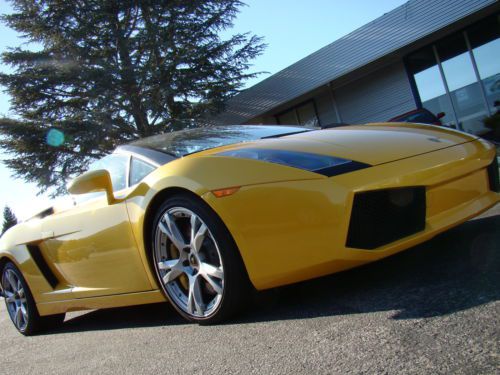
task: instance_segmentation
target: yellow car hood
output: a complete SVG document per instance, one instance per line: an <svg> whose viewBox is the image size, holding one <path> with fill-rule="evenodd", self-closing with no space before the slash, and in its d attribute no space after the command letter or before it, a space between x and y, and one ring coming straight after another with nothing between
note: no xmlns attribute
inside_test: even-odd
<svg viewBox="0 0 500 375"><path fill-rule="evenodd" d="M272 138L226 146L206 151L201 154L213 154L228 150L244 148L260 148L277 149L298 151L335 156L372 165L377 165L439 150L445 148L473 141L477 137L450 129L430 125L401 123L375 123L377 124L356 125L306 132L278 138Z"/></svg>

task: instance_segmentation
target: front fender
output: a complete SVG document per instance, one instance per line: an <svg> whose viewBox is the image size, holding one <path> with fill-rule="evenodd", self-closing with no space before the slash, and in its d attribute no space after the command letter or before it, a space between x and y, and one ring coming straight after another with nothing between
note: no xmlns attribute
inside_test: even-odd
<svg viewBox="0 0 500 375"><path fill-rule="evenodd" d="M130 220L140 254L144 264L149 264L149 258L145 244L147 236L144 232L147 213L154 212L150 208L155 199L168 189L181 189L192 193L201 198L204 194L214 190L230 187L263 184L284 181L294 181L318 179L323 179L327 177L311 172L277 164L254 160L209 155L205 156L197 156L193 155L178 159L159 168L148 176L125 198ZM149 267L146 271L151 284L157 285L156 278Z"/></svg>

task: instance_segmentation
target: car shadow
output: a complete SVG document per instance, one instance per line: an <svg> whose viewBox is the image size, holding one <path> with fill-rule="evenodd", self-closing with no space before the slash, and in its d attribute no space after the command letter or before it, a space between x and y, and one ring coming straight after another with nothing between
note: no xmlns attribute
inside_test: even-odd
<svg viewBox="0 0 500 375"><path fill-rule="evenodd" d="M368 265L344 272L290 286L263 292L253 313L241 318L241 322L263 321L277 319L292 319L382 311L394 311L391 319L404 319L423 318L446 315L497 300L500 296L500 215L470 221L444 233L427 242L396 255Z"/></svg>
<svg viewBox="0 0 500 375"><path fill-rule="evenodd" d="M89 311L75 317L66 318L64 324L56 329L45 332L45 334L64 333L99 330L111 330L129 328L140 328L186 324L186 321L182 319L168 303L155 303L157 304L142 305Z"/></svg>
<svg viewBox="0 0 500 375"><path fill-rule="evenodd" d="M500 295L500 215L470 221L442 234L427 242L399 254L362 267L314 280L257 293L249 309L227 324L240 324L291 319L305 319L317 317L388 311L394 311L390 319L404 319L423 318L446 315L498 300ZM92 330L102 330L186 324L168 303L93 311L66 321L61 328L52 333L61 333Z"/></svg>

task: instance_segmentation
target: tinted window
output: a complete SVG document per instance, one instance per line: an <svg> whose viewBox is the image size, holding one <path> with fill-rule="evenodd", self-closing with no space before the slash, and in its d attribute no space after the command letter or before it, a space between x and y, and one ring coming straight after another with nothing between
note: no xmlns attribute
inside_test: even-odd
<svg viewBox="0 0 500 375"><path fill-rule="evenodd" d="M111 154L95 162L90 165L89 170L98 170L103 169L107 170L110 174L113 188L113 191L121 190L126 188L126 184L127 168L129 160L129 156L120 154Z"/></svg>
<svg viewBox="0 0 500 375"><path fill-rule="evenodd" d="M311 100L298 106L296 106L276 116L277 122L284 125L300 125L308 127L315 127L319 126L319 120L317 115L315 106L314 101Z"/></svg>
<svg viewBox="0 0 500 375"><path fill-rule="evenodd" d="M500 15L496 15L480 22L467 31L473 49L473 53L486 96L487 102L491 112L495 113L496 109L494 105L495 101L500 100Z"/></svg>
<svg viewBox="0 0 500 375"><path fill-rule="evenodd" d="M156 167L142 160L132 157L130 175L130 186L134 185L138 183L150 173L156 169Z"/></svg>
<svg viewBox="0 0 500 375"><path fill-rule="evenodd" d="M316 127L320 124L317 116L315 107L312 101L297 107L297 114L301 125L309 127Z"/></svg>
<svg viewBox="0 0 500 375"><path fill-rule="evenodd" d="M276 117L279 124L295 125L299 125L299 122L297 114L295 108L292 109L283 113Z"/></svg>

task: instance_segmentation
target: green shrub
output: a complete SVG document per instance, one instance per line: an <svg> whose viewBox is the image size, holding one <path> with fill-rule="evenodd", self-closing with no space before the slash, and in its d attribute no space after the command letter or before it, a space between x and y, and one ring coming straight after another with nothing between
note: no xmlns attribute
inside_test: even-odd
<svg viewBox="0 0 500 375"><path fill-rule="evenodd" d="M494 132L495 135L500 136L500 112L498 112L488 117L484 118L483 122L486 127Z"/></svg>

